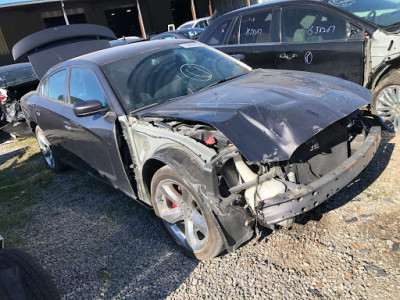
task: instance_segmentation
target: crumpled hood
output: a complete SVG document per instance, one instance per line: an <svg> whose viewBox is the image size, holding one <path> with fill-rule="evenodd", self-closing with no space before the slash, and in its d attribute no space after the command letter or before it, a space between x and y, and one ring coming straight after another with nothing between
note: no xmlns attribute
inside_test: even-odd
<svg viewBox="0 0 400 300"><path fill-rule="evenodd" d="M209 89L187 96L136 113L138 117L150 116L154 117L175 118L204 122L211 125L223 133L239 150L248 161L277 161L288 160L296 149L299 146L323 129L343 118L370 102L370 94L368 90L356 84L336 78L324 75L294 71L276 70L256 70L247 75Z"/></svg>

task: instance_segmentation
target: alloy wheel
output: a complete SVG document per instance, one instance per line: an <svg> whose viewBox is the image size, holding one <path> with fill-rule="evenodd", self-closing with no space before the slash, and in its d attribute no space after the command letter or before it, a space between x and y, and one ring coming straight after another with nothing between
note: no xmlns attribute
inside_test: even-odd
<svg viewBox="0 0 400 300"><path fill-rule="evenodd" d="M156 191L156 204L159 215L167 229L179 244L188 250L193 251L197 251L203 249L207 243L208 231L206 220L195 200L194 196L184 187L174 180L166 179L159 182Z"/></svg>
<svg viewBox="0 0 400 300"><path fill-rule="evenodd" d="M400 85L392 85L384 88L378 95L376 99L376 111L378 116L386 127L392 131L400 132Z"/></svg>

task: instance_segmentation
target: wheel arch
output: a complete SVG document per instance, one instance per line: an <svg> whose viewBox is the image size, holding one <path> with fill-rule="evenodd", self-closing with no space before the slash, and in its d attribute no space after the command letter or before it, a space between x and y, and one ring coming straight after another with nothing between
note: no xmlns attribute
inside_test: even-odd
<svg viewBox="0 0 400 300"><path fill-rule="evenodd" d="M400 58L399 58L389 65L385 65L378 70L380 71L375 72L371 80L367 86L371 91L372 92L373 92L375 88L379 85L379 83L387 77L392 73L398 71L400 71Z"/></svg>
<svg viewBox="0 0 400 300"><path fill-rule="evenodd" d="M28 121L28 124L31 129L31 130L34 134L36 127L39 125L37 124L33 121Z"/></svg>
<svg viewBox="0 0 400 300"><path fill-rule="evenodd" d="M141 173L145 190L149 198L151 197L151 181L155 173L161 168L166 165L168 165L182 176L188 181L193 184L205 184L203 168L197 161L199 161L194 156L187 151L182 148L176 147L171 147L158 150L153 156L144 163Z"/></svg>

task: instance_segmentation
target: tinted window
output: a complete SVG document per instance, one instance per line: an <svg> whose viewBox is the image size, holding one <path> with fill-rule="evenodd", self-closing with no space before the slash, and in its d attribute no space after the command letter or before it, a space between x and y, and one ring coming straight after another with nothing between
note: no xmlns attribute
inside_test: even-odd
<svg viewBox="0 0 400 300"><path fill-rule="evenodd" d="M226 55L197 43L193 42L156 49L121 59L103 66L104 71L110 83L117 95L121 103L127 112L146 106L182 96L194 93L211 85L216 84L222 80L228 80L248 73L249 69Z"/></svg>
<svg viewBox="0 0 400 300"><path fill-rule="evenodd" d="M203 28L207 27L206 21L201 21L195 26L199 28Z"/></svg>
<svg viewBox="0 0 400 300"><path fill-rule="evenodd" d="M343 40L347 38L347 24L346 20L336 15L318 10L306 8L289 8L283 10L282 21L282 34L284 42L294 42L298 43L311 42L319 42L329 40Z"/></svg>
<svg viewBox="0 0 400 300"><path fill-rule="evenodd" d="M239 44L256 43L264 43L270 41L270 32L272 17L272 11L263 11L247 15L243 15L241 19L239 39Z"/></svg>
<svg viewBox="0 0 400 300"><path fill-rule="evenodd" d="M0 73L0 77L4 80L7 85L12 85L24 82L30 81L37 80L37 77L33 70L31 66L26 67L7 71Z"/></svg>
<svg viewBox="0 0 400 300"><path fill-rule="evenodd" d="M224 21L220 24L214 29L212 33L209 37L205 42L206 44L213 45L217 45L222 44L226 35L230 25L232 21L232 19Z"/></svg>
<svg viewBox="0 0 400 300"><path fill-rule="evenodd" d="M52 98L53 99L64 101L65 83L66 74L66 70L63 70L56 73L49 77L48 84L48 97Z"/></svg>
<svg viewBox="0 0 400 300"><path fill-rule="evenodd" d="M239 28L240 20L237 20L229 36L227 43L230 44L238 44L239 42Z"/></svg>
<svg viewBox="0 0 400 300"><path fill-rule="evenodd" d="M92 71L88 69L79 68L71 69L69 94L70 96L70 103L74 104L82 101L93 100L98 100L102 102L103 106L106 106L106 100L101 86L96 76Z"/></svg>

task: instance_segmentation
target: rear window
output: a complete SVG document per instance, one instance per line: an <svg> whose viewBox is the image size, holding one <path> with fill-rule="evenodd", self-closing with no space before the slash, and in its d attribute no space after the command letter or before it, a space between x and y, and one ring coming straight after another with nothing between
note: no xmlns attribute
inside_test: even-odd
<svg viewBox="0 0 400 300"><path fill-rule="evenodd" d="M213 45L219 45L223 43L226 35L230 26L232 19L228 19L230 20L225 20L225 21L216 26L211 34L205 42L206 44Z"/></svg>
<svg viewBox="0 0 400 300"><path fill-rule="evenodd" d="M48 97L61 101L64 101L65 85L66 74L66 70L62 70L50 76L48 82Z"/></svg>
<svg viewBox="0 0 400 300"><path fill-rule="evenodd" d="M32 68L33 67L23 67L25 68L16 69L3 72L0 73L1 81L0 79L0 84L8 85L9 86L24 82L36 80L38 79Z"/></svg>

